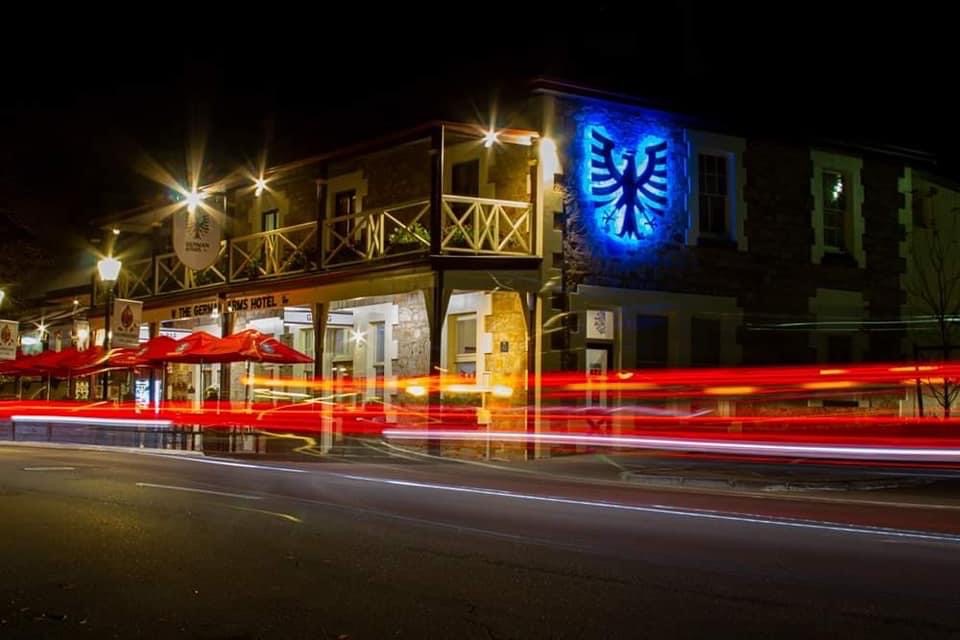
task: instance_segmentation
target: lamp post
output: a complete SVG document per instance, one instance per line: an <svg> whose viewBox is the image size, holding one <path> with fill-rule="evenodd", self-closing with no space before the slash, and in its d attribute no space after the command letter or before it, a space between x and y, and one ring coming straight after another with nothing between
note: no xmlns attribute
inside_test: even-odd
<svg viewBox="0 0 960 640"><path fill-rule="evenodd" d="M105 314L104 345L104 353L108 355L111 345L111 317L114 286L119 276L122 264L121 261L111 257L107 257L98 261L97 267L100 278L106 291ZM108 399L109 372L103 374L103 381L102 385L104 402Z"/></svg>

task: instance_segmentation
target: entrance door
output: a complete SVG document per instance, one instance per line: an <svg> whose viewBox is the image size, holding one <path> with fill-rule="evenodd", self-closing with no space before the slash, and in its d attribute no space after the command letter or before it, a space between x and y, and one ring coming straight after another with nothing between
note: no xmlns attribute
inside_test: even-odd
<svg viewBox="0 0 960 640"><path fill-rule="evenodd" d="M588 384L587 407L600 406L607 407L606 375L609 369L612 357L612 347L608 345L597 345L586 348L586 371Z"/></svg>

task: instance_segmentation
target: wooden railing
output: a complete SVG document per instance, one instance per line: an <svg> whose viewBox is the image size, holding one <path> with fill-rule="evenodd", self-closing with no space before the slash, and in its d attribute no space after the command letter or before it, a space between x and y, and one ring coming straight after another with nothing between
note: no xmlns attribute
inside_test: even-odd
<svg viewBox="0 0 960 640"><path fill-rule="evenodd" d="M499 255L531 255L533 251L531 215L532 205L528 202L445 195L442 200L441 249L443 253Z"/></svg>
<svg viewBox="0 0 960 640"><path fill-rule="evenodd" d="M324 221L323 230L324 235L322 264L324 268L356 263L376 261L391 257L427 253L430 247L429 215L430 207L429 200L418 200L393 206L367 210L353 214L333 217Z"/></svg>
<svg viewBox="0 0 960 640"><path fill-rule="evenodd" d="M311 268L315 256L317 225L315 221L234 238L229 243L229 280L233 282L302 272Z"/></svg>
<svg viewBox="0 0 960 640"><path fill-rule="evenodd" d="M118 295L128 298L140 298L262 278L270 278L320 269L328 269L401 257L429 254L431 243L430 200L423 199L326 219L320 227L313 222L238 237L222 241L216 263L200 272L187 268L173 252L124 263L118 284ZM440 238L441 254L452 255L530 256L534 254L532 205L528 202L445 195L442 199ZM317 264L318 240L322 240Z"/></svg>

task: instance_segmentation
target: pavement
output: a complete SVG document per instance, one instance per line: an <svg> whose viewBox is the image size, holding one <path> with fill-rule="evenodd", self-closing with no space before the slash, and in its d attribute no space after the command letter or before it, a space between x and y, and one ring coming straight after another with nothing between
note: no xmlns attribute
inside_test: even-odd
<svg viewBox="0 0 960 640"><path fill-rule="evenodd" d="M960 565L960 506L946 499L921 502L892 500L883 492L844 492L831 494L723 493L607 483L426 459L335 462L266 462L142 451L0 446L0 517L4 530L0 547L0 638L450 638L810 637L917 638L960 637L960 598L954 584Z"/></svg>

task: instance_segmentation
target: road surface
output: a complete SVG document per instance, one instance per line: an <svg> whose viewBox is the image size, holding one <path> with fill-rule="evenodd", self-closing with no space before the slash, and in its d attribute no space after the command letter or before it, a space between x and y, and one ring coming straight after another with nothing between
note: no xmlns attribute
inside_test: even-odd
<svg viewBox="0 0 960 640"><path fill-rule="evenodd" d="M585 483L448 462L382 461L292 463L245 462L190 455L0 446L0 638L107 638L576 638L831 637L860 638L960 637L960 505L944 500L917 505L838 494L814 499L716 494Z"/></svg>

